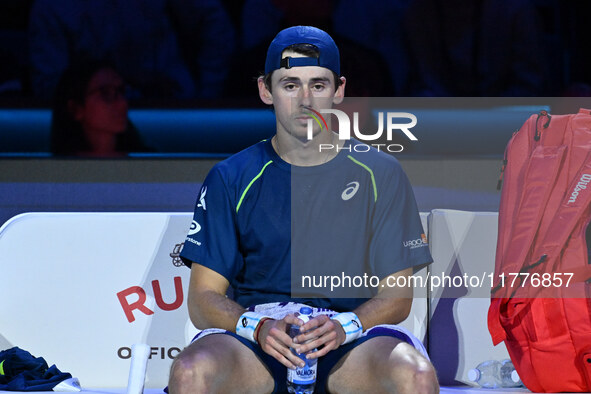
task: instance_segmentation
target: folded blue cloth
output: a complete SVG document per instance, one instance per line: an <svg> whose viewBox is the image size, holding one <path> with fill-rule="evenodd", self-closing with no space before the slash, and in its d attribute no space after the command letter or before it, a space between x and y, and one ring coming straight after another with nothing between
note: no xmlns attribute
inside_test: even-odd
<svg viewBox="0 0 591 394"><path fill-rule="evenodd" d="M58 384L63 381L72 377L71 373L62 373L54 364L49 368L46 361L41 357L34 357L28 352L17 347L14 347L0 352L0 390L13 391L51 391Z"/></svg>

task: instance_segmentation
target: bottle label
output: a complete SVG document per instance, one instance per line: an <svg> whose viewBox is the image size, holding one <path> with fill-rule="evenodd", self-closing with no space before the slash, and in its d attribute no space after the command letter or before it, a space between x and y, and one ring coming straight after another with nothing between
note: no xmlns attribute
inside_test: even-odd
<svg viewBox="0 0 591 394"><path fill-rule="evenodd" d="M294 370L288 368L287 379L292 383L300 385L306 385L315 383L316 379L317 367L317 360L307 360L304 355L299 355L300 358L306 362L305 367L299 368L299 367Z"/></svg>
<svg viewBox="0 0 591 394"><path fill-rule="evenodd" d="M302 385L311 384L316 381L316 364L310 366L308 363L302 368L297 368L294 370L288 369L287 377L288 381L289 381L295 384Z"/></svg>

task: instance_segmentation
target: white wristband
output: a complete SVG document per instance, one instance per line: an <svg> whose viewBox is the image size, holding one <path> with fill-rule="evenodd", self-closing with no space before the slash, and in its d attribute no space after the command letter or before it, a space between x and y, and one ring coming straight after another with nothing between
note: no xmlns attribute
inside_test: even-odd
<svg viewBox="0 0 591 394"><path fill-rule="evenodd" d="M340 313L330 318L339 322L344 330L346 335L346 338L343 344L349 343L358 338L362 335L363 329L362 325L359 319L355 313L351 312L343 312L345 313Z"/></svg>
<svg viewBox="0 0 591 394"><path fill-rule="evenodd" d="M259 323L261 319L269 316L254 312L246 312L241 315L237 322L236 327L236 334L254 343L256 343L254 338L254 334Z"/></svg>

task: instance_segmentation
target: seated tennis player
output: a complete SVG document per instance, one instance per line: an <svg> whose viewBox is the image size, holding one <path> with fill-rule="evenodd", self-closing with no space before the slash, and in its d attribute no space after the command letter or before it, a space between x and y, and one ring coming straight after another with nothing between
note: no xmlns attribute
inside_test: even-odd
<svg viewBox="0 0 591 394"><path fill-rule="evenodd" d="M329 116L323 117L320 111L339 103L344 99L346 80L340 74L340 57L336 44L328 34L314 27L298 26L282 30L269 45L264 75L258 79L259 96L263 102L273 107L276 118L276 134L215 165L204 182L197 200L194 217L180 257L191 270L188 298L189 315L195 326L203 331L174 360L170 374L169 393L259 393L286 392L286 371L305 364L290 348L318 361L316 392L345 393L437 393L439 389L436 373L421 342L398 324L408 317L412 302L412 288L391 286L432 261L410 184L396 159L353 139L343 140L332 131ZM379 281L360 289L332 292L336 289L314 287L293 292L293 285L306 276L321 280L340 275L355 278L371 276ZM296 315L302 305L313 307L313 318L303 325ZM301 334L292 339L287 332L291 324L299 325ZM234 289L232 299L225 296L230 286Z"/></svg>

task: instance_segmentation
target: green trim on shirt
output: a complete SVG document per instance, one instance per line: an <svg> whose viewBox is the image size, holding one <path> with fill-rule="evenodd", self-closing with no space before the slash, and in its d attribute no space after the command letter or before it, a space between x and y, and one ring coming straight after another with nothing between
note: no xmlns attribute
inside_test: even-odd
<svg viewBox="0 0 591 394"><path fill-rule="evenodd" d="M375 179L373 171L366 165L357 160L350 155L346 156L355 163L357 164L369 172L371 177L373 187L374 195L374 202L377 202L377 196L378 198L377 192L377 188Z"/></svg>
<svg viewBox="0 0 591 394"><path fill-rule="evenodd" d="M237 214L239 210L245 196L252 185L263 173L267 166L273 162L272 160L271 160L266 163L258 174L253 178L245 189L241 196L241 197L236 207L236 212Z"/></svg>

